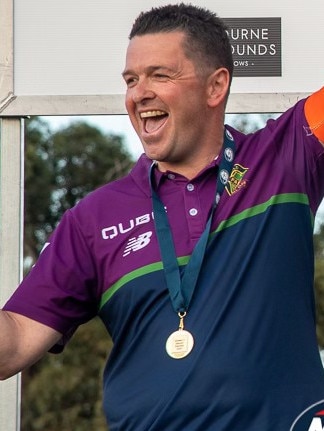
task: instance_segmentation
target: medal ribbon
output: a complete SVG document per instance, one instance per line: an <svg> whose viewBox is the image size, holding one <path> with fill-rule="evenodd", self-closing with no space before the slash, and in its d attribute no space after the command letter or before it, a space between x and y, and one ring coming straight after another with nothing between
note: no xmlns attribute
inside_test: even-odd
<svg viewBox="0 0 324 431"><path fill-rule="evenodd" d="M221 154L221 160L216 181L216 192L215 197L206 226L193 251L189 261L185 268L181 277L171 231L165 208L154 188L154 169L157 163L153 162L151 166L149 174L149 179L152 195L153 210L155 227L168 289L173 308L179 314L185 313L189 307L203 261L207 245L213 217L221 196L229 179L234 164L235 146L233 138L229 132L225 128L224 137L224 141Z"/></svg>

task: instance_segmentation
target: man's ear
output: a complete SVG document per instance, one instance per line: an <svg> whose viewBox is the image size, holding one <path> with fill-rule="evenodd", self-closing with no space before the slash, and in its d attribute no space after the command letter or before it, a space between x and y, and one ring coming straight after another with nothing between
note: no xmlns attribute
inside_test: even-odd
<svg viewBox="0 0 324 431"><path fill-rule="evenodd" d="M207 87L207 102L210 107L215 107L226 101L228 95L230 83L230 76L229 71L225 68L219 68L212 73L208 78Z"/></svg>

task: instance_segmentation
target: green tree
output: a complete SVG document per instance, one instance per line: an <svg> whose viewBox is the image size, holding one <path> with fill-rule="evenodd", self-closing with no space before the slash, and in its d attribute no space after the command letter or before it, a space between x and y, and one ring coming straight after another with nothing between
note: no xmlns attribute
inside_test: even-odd
<svg viewBox="0 0 324 431"><path fill-rule="evenodd" d="M324 347L324 224L322 223L319 227L318 231L314 235L314 241L315 263L315 277L314 286L315 290L316 318L317 333L318 343L322 350Z"/></svg>
<svg viewBox="0 0 324 431"><path fill-rule="evenodd" d="M102 376L104 365L111 349L112 343L102 323L97 318L81 326L62 354L48 354L35 365L23 373L22 400L22 431L107 431L107 425L102 410Z"/></svg>
<svg viewBox="0 0 324 431"><path fill-rule="evenodd" d="M47 123L38 117L33 117L26 121L25 178L25 237L24 241L25 255L33 263L50 233L52 232L65 211L73 206L88 193L103 184L114 180L128 172L133 164L132 159L124 147L122 137L111 134L107 135L97 128L86 123L76 121L67 127L52 133Z"/></svg>
<svg viewBox="0 0 324 431"><path fill-rule="evenodd" d="M55 186L55 179L51 159L52 135L50 130L48 124L37 117L26 120L25 139L25 186L24 207L25 211L24 216L24 255L29 258L30 264L35 261L43 244L46 233L50 233L58 220L53 218L51 213L52 197Z"/></svg>
<svg viewBox="0 0 324 431"><path fill-rule="evenodd" d="M98 129L84 122L75 122L67 127L52 133L47 123L37 116L26 121L25 178L25 233L24 250L30 264L34 262L48 236L56 226L64 211L73 206L88 193L103 184L118 178L128 172L133 164L131 158L123 146L122 138L114 135L106 135ZM105 329L99 319L95 319L87 324L80 327L62 354L56 355L48 354L43 359L23 373L22 406L22 431L86 431L93 430L100 431L107 430L101 407L102 397L101 380L103 368L110 351L112 343Z"/></svg>
<svg viewBox="0 0 324 431"><path fill-rule="evenodd" d="M56 184L56 195L54 199L54 204L52 208L53 213L60 218L63 212L74 205L87 194L99 186L103 184L114 180L125 174L133 164L129 155L123 147L121 137L113 135L106 136L98 129L84 122L75 122L66 128L58 132L53 135L52 155L53 169L55 174Z"/></svg>

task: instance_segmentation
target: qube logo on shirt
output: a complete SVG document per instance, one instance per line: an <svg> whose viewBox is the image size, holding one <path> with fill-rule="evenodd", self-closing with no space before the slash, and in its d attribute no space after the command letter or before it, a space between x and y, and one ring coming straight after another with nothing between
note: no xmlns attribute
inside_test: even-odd
<svg viewBox="0 0 324 431"><path fill-rule="evenodd" d="M317 403L309 407L300 414L295 420L289 431L324 431L324 400L322 400Z"/></svg>

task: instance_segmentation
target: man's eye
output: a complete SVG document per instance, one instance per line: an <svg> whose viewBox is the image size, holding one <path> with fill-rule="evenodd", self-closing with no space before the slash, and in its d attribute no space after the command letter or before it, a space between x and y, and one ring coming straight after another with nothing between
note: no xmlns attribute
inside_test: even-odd
<svg viewBox="0 0 324 431"><path fill-rule="evenodd" d="M159 73L157 73L153 76L157 79L165 80L169 78L168 75Z"/></svg>
<svg viewBox="0 0 324 431"><path fill-rule="evenodd" d="M136 79L132 77L128 78L125 79L125 80L127 87L133 87L131 86L135 85L136 81Z"/></svg>

